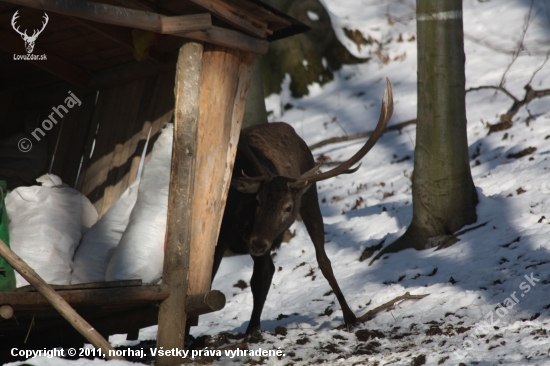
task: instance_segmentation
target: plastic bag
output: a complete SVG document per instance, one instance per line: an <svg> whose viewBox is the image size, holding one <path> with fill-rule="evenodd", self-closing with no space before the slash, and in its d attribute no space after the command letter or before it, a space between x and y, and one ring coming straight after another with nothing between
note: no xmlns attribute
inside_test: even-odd
<svg viewBox="0 0 550 366"><path fill-rule="evenodd" d="M92 204L79 192L62 184L60 178L54 175L44 175L36 180L42 182L43 186L19 187L6 196L6 204L9 220L10 244L13 251L17 254L49 284L70 284L72 259L76 248L86 227L82 223L85 215L85 225L91 226L98 216ZM17 287L25 286L29 283L16 273ZM86 207L86 215L83 214L83 207Z"/></svg>
<svg viewBox="0 0 550 366"><path fill-rule="evenodd" d="M137 200L131 214L128 226L107 268L106 281L134 279L142 279L144 283L158 283L162 275L164 255L164 240L166 229L169 185L170 178L173 132L173 124L168 124L162 131L153 148L150 161L145 165L139 187Z"/></svg>
<svg viewBox="0 0 550 366"><path fill-rule="evenodd" d="M108 210L94 226L89 231L85 232L81 241L75 253L73 263L73 270L71 280L71 284L75 284L100 281L105 281L106 270L109 262L113 255L128 224L131 212L136 202L139 183L137 179Z"/></svg>

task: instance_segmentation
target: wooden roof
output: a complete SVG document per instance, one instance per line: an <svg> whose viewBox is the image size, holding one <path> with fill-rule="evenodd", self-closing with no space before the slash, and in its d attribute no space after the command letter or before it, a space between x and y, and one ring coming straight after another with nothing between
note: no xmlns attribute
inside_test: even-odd
<svg viewBox="0 0 550 366"><path fill-rule="evenodd" d="M93 2L84 0L0 0L0 92L18 92L62 81L88 89L98 89L105 85L117 85L117 77L123 82L136 73L146 73L157 68L173 67L180 46L185 38L203 41L259 54L266 54L268 47L268 42L305 31L308 27L288 16L258 1L252 0L97 0ZM49 19L44 31L37 37L33 55L46 55L47 60L28 61L14 60L15 55L25 55L24 41L11 26L12 18L18 10L17 26L31 35L34 29L42 28L45 11ZM148 52L146 61L137 61L135 56L136 42L144 42ZM135 29L146 31L136 35Z"/></svg>

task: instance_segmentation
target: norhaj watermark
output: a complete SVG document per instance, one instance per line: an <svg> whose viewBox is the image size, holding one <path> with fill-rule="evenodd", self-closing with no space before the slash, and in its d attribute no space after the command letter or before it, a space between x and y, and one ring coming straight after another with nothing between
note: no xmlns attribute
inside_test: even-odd
<svg viewBox="0 0 550 366"><path fill-rule="evenodd" d="M56 107L52 107L53 112L49 114L47 118L42 121L41 127L38 127L30 134L35 138L37 142L41 141L41 138L45 137L46 133L44 131L48 131L52 129L54 125L58 124L58 118L60 122L68 112L72 108L76 105L81 106L81 101L69 90L69 95L65 100L65 105L61 104ZM32 148L32 144L31 140L27 138L22 138L24 139L19 140L18 145L19 150L23 152L29 152Z"/></svg>
<svg viewBox="0 0 550 366"><path fill-rule="evenodd" d="M42 23L42 27L40 30L34 29L33 34L29 36L26 29L23 33L19 30L19 26L16 25L16 21L19 16L17 10L12 17L11 24L14 30L21 36L24 41L24 43L27 54L20 55L14 54L14 60L47 60L47 56L44 54L40 55L36 55L32 54L34 49L36 40L45 28L48 23L49 17L45 12L44 15L44 20Z"/></svg>

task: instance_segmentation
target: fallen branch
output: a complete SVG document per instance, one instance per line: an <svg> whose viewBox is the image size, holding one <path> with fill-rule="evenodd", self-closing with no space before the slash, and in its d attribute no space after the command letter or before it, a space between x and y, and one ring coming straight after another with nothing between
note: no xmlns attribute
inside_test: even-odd
<svg viewBox="0 0 550 366"><path fill-rule="evenodd" d="M426 297L430 294L418 295L412 295L408 292L404 293L406 294L396 297L396 298L369 311L357 319L357 322L365 322L373 318L375 314L376 314L392 306L396 303L403 300L416 299L421 299Z"/></svg>
<svg viewBox="0 0 550 366"><path fill-rule="evenodd" d="M311 150L313 150L326 145L334 143L339 142L349 141L363 138L368 137L374 132L372 131L368 131L366 132L362 132L350 135L328 138L330 139L323 140L308 147ZM405 127L412 124L416 124L417 119L413 119L394 125L387 127L383 132L394 131L399 131Z"/></svg>
<svg viewBox="0 0 550 366"><path fill-rule="evenodd" d="M511 128L513 124L512 119L522 107L528 104L535 99L539 99L550 95L550 89L539 90L535 90L528 84L524 86L525 92L524 98L521 100L518 99L505 88L502 86L481 86L467 89L466 92L475 91L486 89L492 89L503 92L513 100L513 104L508 111L500 116L500 122L492 125L488 123L489 129L489 134L493 132L499 131Z"/></svg>

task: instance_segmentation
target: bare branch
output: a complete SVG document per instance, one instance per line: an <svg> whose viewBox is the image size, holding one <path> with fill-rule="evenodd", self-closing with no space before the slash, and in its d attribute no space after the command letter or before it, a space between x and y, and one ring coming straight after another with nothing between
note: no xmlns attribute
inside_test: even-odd
<svg viewBox="0 0 550 366"><path fill-rule="evenodd" d="M396 303L403 300L414 299L421 299L429 296L429 294L419 295L412 295L407 291L405 294L397 297L392 300L373 309L369 311L357 319L357 322L365 322L373 318L375 314L376 314L392 306Z"/></svg>
<svg viewBox="0 0 550 366"><path fill-rule="evenodd" d="M502 76L499 86L504 86L506 79L507 74L512 66L515 62L519 56L520 52L525 48L523 43L528 29L532 21L531 19L532 11L534 3L534 0L531 0L530 8L525 18L522 28L522 33L515 51L512 57L512 60L506 69Z"/></svg>
<svg viewBox="0 0 550 366"><path fill-rule="evenodd" d="M502 86L480 86L478 87L473 87L466 90L466 93L473 91L476 91L486 89L492 89L500 91L504 93L516 102L519 102L519 100L505 88Z"/></svg>

